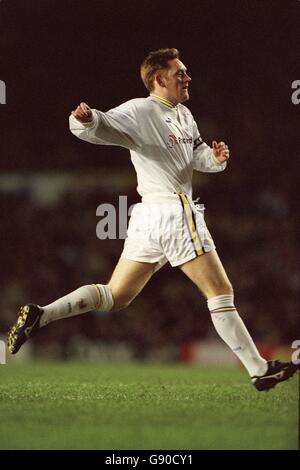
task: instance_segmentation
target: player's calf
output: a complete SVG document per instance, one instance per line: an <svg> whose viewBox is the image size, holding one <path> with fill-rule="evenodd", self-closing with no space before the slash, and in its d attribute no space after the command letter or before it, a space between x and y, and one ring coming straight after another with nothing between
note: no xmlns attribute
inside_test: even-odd
<svg viewBox="0 0 300 470"><path fill-rule="evenodd" d="M9 331L8 336L8 349L13 355L19 350L23 343L37 332L39 328L45 326L50 323L57 320L85 313L89 311L94 310L105 312L111 311L114 302L110 288L105 285L98 284L83 286L48 305L41 307L37 305L29 304L22 307L18 313L17 320Z"/></svg>

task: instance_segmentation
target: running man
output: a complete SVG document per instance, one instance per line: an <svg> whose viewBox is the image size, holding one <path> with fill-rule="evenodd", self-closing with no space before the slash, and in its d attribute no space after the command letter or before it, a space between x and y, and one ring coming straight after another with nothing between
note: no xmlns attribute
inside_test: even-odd
<svg viewBox="0 0 300 470"><path fill-rule="evenodd" d="M225 170L229 156L228 146L223 142L212 142L212 148L203 142L191 112L182 104L188 100L191 79L177 49L159 49L150 53L141 65L141 77L150 94L147 98L133 99L105 113L91 108L83 102L70 115L70 130L77 137L93 144L122 146L130 150L131 159L137 173L138 191L143 201L136 205L132 213L123 252L108 284L86 285L44 307L29 303L20 309L16 322L8 333L8 349L14 355L26 340L35 334L42 327L53 321L95 310L102 312L118 311L128 306L140 292L156 271L167 262L180 268L205 296L213 323L218 333L245 366L257 391L268 390L291 377L299 368L291 362L266 361L259 353L234 305L233 289L215 248L213 240L205 224L203 213L192 201L192 176L194 170L205 172L219 172Z"/></svg>

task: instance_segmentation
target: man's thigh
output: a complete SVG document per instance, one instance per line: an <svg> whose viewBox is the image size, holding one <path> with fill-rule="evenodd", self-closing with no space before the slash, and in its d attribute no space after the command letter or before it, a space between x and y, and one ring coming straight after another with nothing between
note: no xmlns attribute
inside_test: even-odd
<svg viewBox="0 0 300 470"><path fill-rule="evenodd" d="M232 287L225 270L215 249L179 266L180 268L194 283L204 295L206 298L210 298L219 295L232 293Z"/></svg>
<svg viewBox="0 0 300 470"><path fill-rule="evenodd" d="M126 306L138 295L146 284L150 279L155 271L156 263L148 263L135 261L123 258L120 258L117 264L110 280L108 284L111 289L114 300L114 309L117 310Z"/></svg>

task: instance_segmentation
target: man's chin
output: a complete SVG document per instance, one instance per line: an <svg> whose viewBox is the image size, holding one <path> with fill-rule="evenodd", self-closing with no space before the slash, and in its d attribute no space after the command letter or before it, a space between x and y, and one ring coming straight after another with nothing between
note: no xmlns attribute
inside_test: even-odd
<svg viewBox="0 0 300 470"><path fill-rule="evenodd" d="M188 101L190 98L189 93L186 91L185 91L182 96L181 103Z"/></svg>

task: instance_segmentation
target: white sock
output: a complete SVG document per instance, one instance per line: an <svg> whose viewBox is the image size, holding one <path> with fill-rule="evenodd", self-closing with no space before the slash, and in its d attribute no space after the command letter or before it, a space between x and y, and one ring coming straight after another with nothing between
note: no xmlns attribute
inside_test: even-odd
<svg viewBox="0 0 300 470"><path fill-rule="evenodd" d="M249 373L251 377L257 375L257 376L262 375L267 371L267 361L261 357L253 341L242 320L234 306L234 302L233 295L221 295L208 299L207 303L210 311L213 323L219 335L237 356L243 364Z"/></svg>
<svg viewBox="0 0 300 470"><path fill-rule="evenodd" d="M43 311L40 321L40 327L44 326L56 320L77 315L94 310L98 310L102 312L107 312L111 310L114 302L110 288L106 285L97 284L95 285L88 285L81 287L69 294L61 298L46 306L42 307Z"/></svg>

